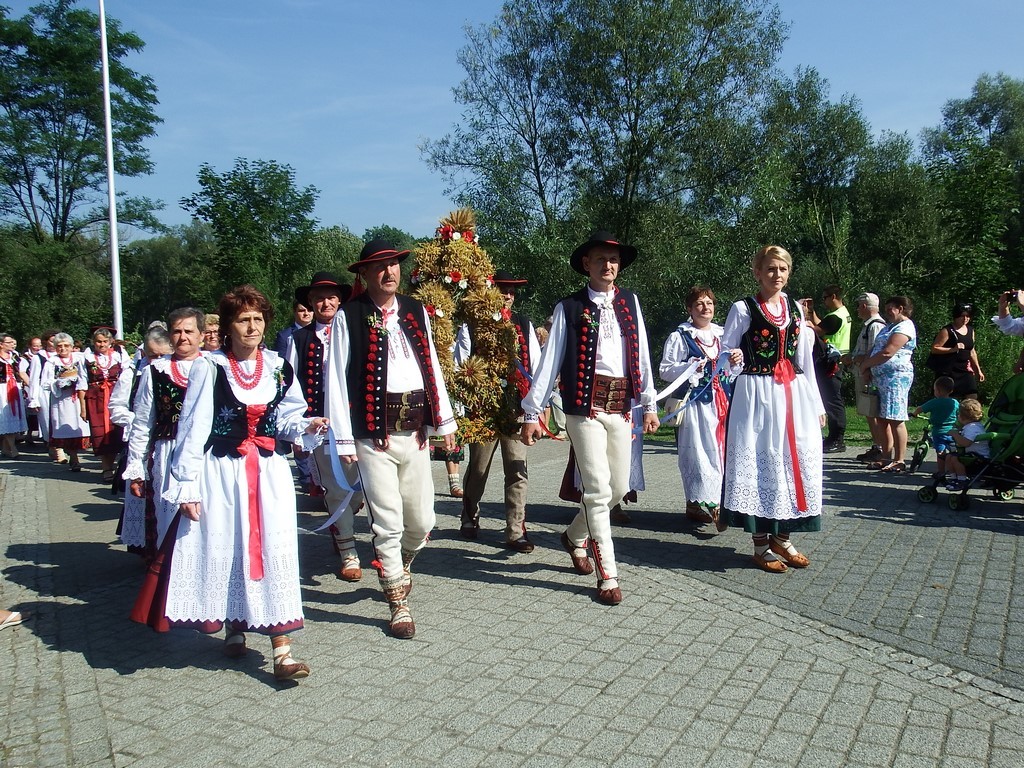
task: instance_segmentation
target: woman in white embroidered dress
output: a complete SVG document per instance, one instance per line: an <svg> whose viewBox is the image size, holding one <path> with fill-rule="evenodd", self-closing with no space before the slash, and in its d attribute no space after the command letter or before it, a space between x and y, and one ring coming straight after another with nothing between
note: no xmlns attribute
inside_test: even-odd
<svg viewBox="0 0 1024 768"><path fill-rule="evenodd" d="M151 359L142 369L133 405L134 417L130 432L126 467L123 475L133 499L145 499L141 507L133 503L126 507L121 533L122 539L128 547L148 560L154 558L179 505L164 498L168 485L170 464L178 439L177 429L193 361L199 357L205 313L197 308L185 307L172 311L168 317L172 354ZM154 330L166 339L168 333L158 328Z"/></svg>
<svg viewBox="0 0 1024 768"><path fill-rule="evenodd" d="M702 526L717 523L722 490L722 470L726 417L733 379L740 369L741 354L738 349L730 352L730 368L713 376L719 359L724 349L720 343L724 328L712 321L715 313L715 295L707 286L695 286L687 293L686 306L691 317L666 338L659 373L662 379L672 382L679 378L694 361L699 365L675 393L678 398L687 393L689 397L682 424L677 429L678 464L686 499L685 516Z"/></svg>
<svg viewBox="0 0 1024 768"><path fill-rule="evenodd" d="M67 454L71 471L78 473L81 469L78 453L88 446L88 424L84 417L84 393L87 388L85 367L82 353L73 351L73 339L68 333L58 333L53 338L56 352L43 367L40 378L40 388L46 392L45 401L48 409L49 441L50 447L58 450L63 449Z"/></svg>
<svg viewBox="0 0 1024 768"><path fill-rule="evenodd" d="M812 358L813 332L804 332L802 308L784 292L792 267L791 255L781 246L766 246L756 253L751 263L759 288L756 295L735 303L729 311L721 344L726 348L743 350L743 372L735 379L727 426L721 523L741 526L753 536L755 565L770 573L786 572L788 566L803 568L810 560L796 550L789 538L792 532L819 531L822 500L822 443L820 430L824 423L824 410L814 376Z"/></svg>
<svg viewBox="0 0 1024 768"><path fill-rule="evenodd" d="M0 333L0 451L7 458L17 458L19 454L15 442L18 435L26 431L26 404L22 393L27 379L20 366L20 361L16 352L17 341L10 334Z"/></svg>
<svg viewBox="0 0 1024 768"><path fill-rule="evenodd" d="M246 653L244 630L271 635L275 679L292 680L307 677L309 666L292 658L289 633L303 626L299 575L294 484L285 457L275 452L275 439L299 443L309 451L319 442L327 426L327 418L303 418L307 405L289 364L277 354L261 347L272 312L268 299L248 284L230 291L220 302L221 327L225 330L222 350L194 361L190 374L165 498L179 505L180 514L173 521L131 617L158 630L167 630L172 623L190 625L211 633L227 625L224 652L234 658Z"/></svg>

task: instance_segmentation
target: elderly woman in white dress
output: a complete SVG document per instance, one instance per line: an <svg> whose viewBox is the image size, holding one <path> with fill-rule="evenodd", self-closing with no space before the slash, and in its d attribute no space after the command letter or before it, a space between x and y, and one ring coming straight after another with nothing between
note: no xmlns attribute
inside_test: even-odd
<svg viewBox="0 0 1024 768"><path fill-rule="evenodd" d="M84 392L88 389L83 353L73 351L74 340L68 333L59 333L54 336L55 353L43 367L40 378L40 388L46 392L45 401L48 409L49 441L50 447L58 450L62 449L68 455L70 471L77 472L81 471L79 452L88 446L89 427L84 415Z"/></svg>
<svg viewBox="0 0 1024 768"><path fill-rule="evenodd" d="M228 293L220 302L221 327L225 330L221 351L193 360L164 497L179 506L131 616L161 632L175 623L214 633L226 625L225 654L238 658L246 652L244 631L270 635L273 651L273 674L277 680L295 680L309 676L309 666L292 658L289 633L303 626L298 560L295 491L286 459L274 450L277 438L313 449L328 427L326 418L303 418L307 404L289 363L263 346L265 331L272 313L269 301L253 287L245 284Z"/></svg>
<svg viewBox="0 0 1024 768"><path fill-rule="evenodd" d="M732 388L732 380L739 371L742 355L738 350L724 350L721 344L723 328L712 321L715 313L715 295L707 286L694 286L687 294L685 303L691 317L666 338L659 373L662 379L672 383L688 370L693 372L676 390L676 396L687 401L677 433L678 464L686 500L685 517L702 526L717 523L719 506L721 499L726 417ZM718 370L717 365L723 351L730 354L728 370Z"/></svg>
<svg viewBox="0 0 1024 768"><path fill-rule="evenodd" d="M17 343L15 338L9 334L0 333L0 451L7 458L17 458L18 454L15 441L17 436L27 430L26 409L23 392L28 379L22 371L16 349Z"/></svg>

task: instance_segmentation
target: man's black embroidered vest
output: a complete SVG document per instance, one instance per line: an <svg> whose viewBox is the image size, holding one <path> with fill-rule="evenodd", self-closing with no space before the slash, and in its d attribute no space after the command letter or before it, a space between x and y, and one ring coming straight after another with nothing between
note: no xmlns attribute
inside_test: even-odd
<svg viewBox="0 0 1024 768"><path fill-rule="evenodd" d="M598 340L600 332L601 309L589 299L589 290L585 287L561 301L566 322L566 347L561 369L560 387L565 413L589 417L591 412ZM626 401L639 397L641 380L639 355L640 345L637 322L637 296L627 290L616 288L613 300L613 306L624 344L624 358L625 376L630 380Z"/></svg>
<svg viewBox="0 0 1024 768"><path fill-rule="evenodd" d="M780 328L765 317L755 297L745 297L750 317L750 327L742 337L740 346L744 356L744 374L763 375L772 375L777 362L784 358L793 363L794 370L798 373L803 372L794 362L802 327L799 311L794 300L787 296L790 321L785 328Z"/></svg>
<svg viewBox="0 0 1024 768"><path fill-rule="evenodd" d="M385 440L387 436L386 425L386 392L388 357L388 340L381 312L365 292L343 304L339 310L344 316L349 337L350 355L346 378L349 399L352 430L354 439ZM400 328L412 350L421 370L427 402L424 424L437 428L440 424L438 383L435 378L427 330L425 309L419 301L403 295L397 295L395 307Z"/></svg>
<svg viewBox="0 0 1024 768"><path fill-rule="evenodd" d="M151 372L155 412L154 423L151 433L151 440L172 440L176 438L177 427L187 387L182 387L175 383L169 374L160 371L154 367Z"/></svg>
<svg viewBox="0 0 1024 768"><path fill-rule="evenodd" d="M299 378L304 398L307 404L306 417L320 417L325 415L325 384L323 368L324 346L316 331L316 320L308 325L293 332L292 339L296 355L296 374Z"/></svg>
<svg viewBox="0 0 1024 768"><path fill-rule="evenodd" d="M246 405L238 400L233 393L226 368L218 364L213 364L216 370L214 388L214 414L210 436L205 447L216 456L242 456L237 447L248 438ZM277 407L283 398L293 379L293 371L288 361L284 360L275 396L267 405L266 411L257 424L255 434L259 437L275 438L277 434ZM259 447L260 456L270 456L274 451Z"/></svg>

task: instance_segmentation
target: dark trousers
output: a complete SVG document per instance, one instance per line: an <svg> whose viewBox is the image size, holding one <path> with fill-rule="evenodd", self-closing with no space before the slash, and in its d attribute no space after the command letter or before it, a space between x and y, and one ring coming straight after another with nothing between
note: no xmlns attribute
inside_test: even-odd
<svg viewBox="0 0 1024 768"><path fill-rule="evenodd" d="M827 440L843 440L846 427L846 413L842 393L842 379L838 376L823 376L818 377L819 390L827 418Z"/></svg>

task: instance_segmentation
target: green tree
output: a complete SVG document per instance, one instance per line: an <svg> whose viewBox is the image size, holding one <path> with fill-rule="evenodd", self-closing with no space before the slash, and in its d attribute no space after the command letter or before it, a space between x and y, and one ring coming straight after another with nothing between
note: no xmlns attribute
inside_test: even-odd
<svg viewBox="0 0 1024 768"><path fill-rule="evenodd" d="M950 246L964 249L977 245L973 257L984 252L999 259L1000 278L1016 284L1024 282L1024 109L1024 82L1000 73L994 76L985 73L978 78L968 98L949 100L944 107L942 124L924 133L924 154L937 182L945 191L944 213L950 226L957 234Z"/></svg>
<svg viewBox="0 0 1024 768"><path fill-rule="evenodd" d="M53 240L38 242L25 227L0 233L0 308L0 314L5 330L14 334L21 342L47 328L59 328L80 339L84 337L92 325L111 322L109 269L99 243L80 238L68 243L60 243Z"/></svg>
<svg viewBox="0 0 1024 768"><path fill-rule="evenodd" d="M686 205L700 185L708 186L707 166L717 167L716 150L723 130L748 111L752 96L761 89L781 46L783 31L774 5L760 0L724 0L711 4L686 0L508 0L495 23L467 32L468 43L459 56L468 76L456 90L456 99L465 106L463 121L450 135L423 148L430 165L451 176L451 191L478 211L481 235L501 248L523 248L534 231L543 230L543 237L581 237L596 221L633 241L644 236L639 226L647 209Z"/></svg>
<svg viewBox="0 0 1024 768"><path fill-rule="evenodd" d="M52 0L33 7L22 19L10 18L8 9L0 8L0 213L7 221L25 223L38 243L47 238L63 242L106 217L106 165L97 14L77 7L71 0ZM117 21L107 18L114 151L117 172L126 178L150 173L153 169L143 142L155 133L157 96L153 80L130 69L123 60L143 49L144 42L132 32L123 31ZM154 202L142 198L126 200L122 220L153 226Z"/></svg>
<svg viewBox="0 0 1024 768"><path fill-rule="evenodd" d="M220 297L232 286L230 278L214 269L214 261L217 247L212 228L206 222L194 221L188 225L173 228L166 234L153 238L134 241L125 245L121 251L122 277L122 291L124 299L124 315L126 328L147 326L149 322L165 318L172 309L188 305L213 312Z"/></svg>
<svg viewBox="0 0 1024 768"><path fill-rule="evenodd" d="M217 250L212 259L214 269L234 284L253 283L275 303L279 314L290 312L294 287L309 279L308 254L312 252L316 222L311 215L319 192L313 185L298 189L292 167L274 162L238 158L230 171L219 174L208 163L201 166L198 176L200 191L180 200L182 207L194 217L211 224L217 243Z"/></svg>

